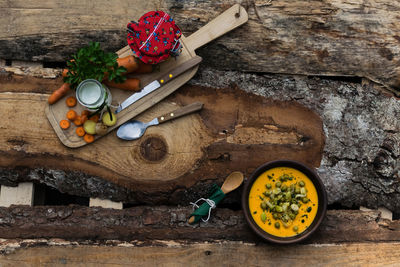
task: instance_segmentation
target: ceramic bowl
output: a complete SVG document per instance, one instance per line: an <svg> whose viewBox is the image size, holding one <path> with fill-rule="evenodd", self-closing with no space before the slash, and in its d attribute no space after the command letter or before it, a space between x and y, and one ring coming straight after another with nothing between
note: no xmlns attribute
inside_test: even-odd
<svg viewBox="0 0 400 267"><path fill-rule="evenodd" d="M242 196L242 205L245 218L252 230L259 236L265 240L275 243L283 244L287 244L299 242L307 238L318 228L325 216L327 208L327 196L325 188L321 180L314 170L299 162L288 160L279 160L270 162L264 164L255 170L245 184ZM316 216L310 226L303 232L295 236L289 237L280 237L272 235L266 232L256 224L250 212L249 205L249 195L252 185L259 176L266 171L276 167L290 167L298 170L305 174L313 183L316 189L318 197L318 208Z"/></svg>

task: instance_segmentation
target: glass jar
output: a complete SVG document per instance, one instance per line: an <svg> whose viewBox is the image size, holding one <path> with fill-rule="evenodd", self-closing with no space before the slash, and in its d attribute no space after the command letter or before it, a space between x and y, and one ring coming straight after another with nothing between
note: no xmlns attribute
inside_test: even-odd
<svg viewBox="0 0 400 267"><path fill-rule="evenodd" d="M111 94L108 88L104 85L98 81L94 79L88 79L81 82L78 86L76 90L76 97L79 103L83 106L92 111L102 110L102 109L111 104L112 98Z"/></svg>

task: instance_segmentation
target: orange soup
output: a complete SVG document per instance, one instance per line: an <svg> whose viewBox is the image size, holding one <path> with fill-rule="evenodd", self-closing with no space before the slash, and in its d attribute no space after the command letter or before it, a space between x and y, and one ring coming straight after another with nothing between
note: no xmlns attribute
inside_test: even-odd
<svg viewBox="0 0 400 267"><path fill-rule="evenodd" d="M316 215L318 207L318 195L315 187L311 180L303 173L293 168L287 167L277 167L268 170L260 175L254 182L250 190L249 199L249 208L252 216L257 225L266 232L272 235L280 237L291 237L302 233L311 225Z"/></svg>

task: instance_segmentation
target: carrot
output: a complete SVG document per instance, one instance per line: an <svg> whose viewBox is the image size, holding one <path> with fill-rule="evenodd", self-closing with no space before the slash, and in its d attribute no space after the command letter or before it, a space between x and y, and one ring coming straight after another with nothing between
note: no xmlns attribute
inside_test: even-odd
<svg viewBox="0 0 400 267"><path fill-rule="evenodd" d="M153 72L154 68L155 65L153 64L147 64L139 60L138 61L138 67L135 72L136 73L140 74L144 74Z"/></svg>
<svg viewBox="0 0 400 267"><path fill-rule="evenodd" d="M62 74L63 79L65 77L67 77L67 74L69 70L67 69L63 69Z"/></svg>
<svg viewBox="0 0 400 267"><path fill-rule="evenodd" d="M69 69L63 69L62 73L62 77L64 78L67 77Z"/></svg>
<svg viewBox="0 0 400 267"><path fill-rule="evenodd" d="M84 141L88 143L90 143L94 141L94 136L90 134L88 134L86 133L83 138L84 138Z"/></svg>
<svg viewBox="0 0 400 267"><path fill-rule="evenodd" d="M130 73L135 72L138 68L139 67L138 63L139 59L131 55L126 57L121 58L117 58L118 65L121 66L125 67L127 69L126 73Z"/></svg>
<svg viewBox="0 0 400 267"><path fill-rule="evenodd" d="M60 127L65 130L69 128L70 126L70 122L67 120L61 120L60 123Z"/></svg>
<svg viewBox="0 0 400 267"><path fill-rule="evenodd" d="M54 91L48 99L48 103L50 104L54 104L55 103L65 95L70 89L70 85L68 83L64 83L61 87Z"/></svg>
<svg viewBox="0 0 400 267"><path fill-rule="evenodd" d="M74 120L73 123L77 126L81 126L83 123L81 118L82 117L78 115Z"/></svg>
<svg viewBox="0 0 400 267"><path fill-rule="evenodd" d="M83 137L85 135L85 131L83 127L81 126L79 127L77 127L75 132L76 132L77 135L81 137Z"/></svg>
<svg viewBox="0 0 400 267"><path fill-rule="evenodd" d="M67 119L71 120L72 121L76 119L78 115L77 114L74 110L72 110L72 109L68 111L66 115Z"/></svg>
<svg viewBox="0 0 400 267"><path fill-rule="evenodd" d="M97 123L99 120L99 116L100 115L96 114L91 117L89 119Z"/></svg>
<svg viewBox="0 0 400 267"><path fill-rule="evenodd" d="M125 90L134 91L139 91L140 87L140 80L136 78L128 78L122 83L116 83L112 81L104 81L105 84L111 87L113 87Z"/></svg>
<svg viewBox="0 0 400 267"><path fill-rule="evenodd" d="M77 101L76 97L72 96L68 97L66 100L66 104L68 107L72 107L76 106L77 102Z"/></svg>
<svg viewBox="0 0 400 267"><path fill-rule="evenodd" d="M69 70L66 68L67 69L63 69L62 73L62 77L67 77L67 74ZM74 62L76 60L72 59L71 58L70 62Z"/></svg>

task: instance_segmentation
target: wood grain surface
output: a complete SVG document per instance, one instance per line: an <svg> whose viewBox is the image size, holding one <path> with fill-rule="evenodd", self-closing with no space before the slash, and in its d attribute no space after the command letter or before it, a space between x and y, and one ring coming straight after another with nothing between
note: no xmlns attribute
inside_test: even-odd
<svg viewBox="0 0 400 267"><path fill-rule="evenodd" d="M397 18L400 4L389 0L357 1L338 0L334 1L321 1L259 0L243 1L249 15L249 22L243 27L199 50L199 55L206 59L206 64L219 69L258 72L337 76L354 76L365 77L383 84L389 88L400 88L399 55L400 25ZM194 32L220 13L233 5L237 1L203 1L199 3L191 1L133 1L121 0L111 3L105 0L95 1L71 1L67 3L60 1L37 1L30 3L1 0L0 5L1 16L0 23L5 26L0 29L0 58L42 61L64 61L78 48L92 41L99 41L108 51L115 51L126 44L126 24L131 20L136 20L148 10L162 9L170 13L186 35Z"/></svg>
<svg viewBox="0 0 400 267"><path fill-rule="evenodd" d="M395 266L399 263L400 251L400 243L362 243L342 244L276 247L268 245L255 246L251 244L230 242L216 243L203 243L190 245L180 244L174 241L161 243L157 246L140 246L121 244L121 246L95 246L85 245L81 246L67 245L60 240L60 245L55 242L49 247L35 247L18 250L12 253L0 256L0 264L5 267L12 266L63 266L67 265L80 266L204 266L208 265L215 266L312 266Z"/></svg>
<svg viewBox="0 0 400 267"><path fill-rule="evenodd" d="M202 111L178 119L158 126L149 128L141 139L134 141L126 141L118 139L114 131L91 145L75 149L70 149L62 145L45 117L31 114L43 114L46 104L47 95L30 93L0 93L0 109L2 114L10 114L0 129L1 134L0 151L0 166L4 168L29 167L41 166L45 168L80 172L102 178L128 188L136 192L169 192L180 187L190 187L199 181L210 179L221 182L231 171L239 170L248 175L258 166L269 160L285 158L301 161L310 166L317 167L320 163L324 141L321 119L309 109L291 101L274 101L233 89L217 90L210 88L191 86L186 86L166 100L158 104L136 119L146 121L182 106L198 101L205 103Z"/></svg>

